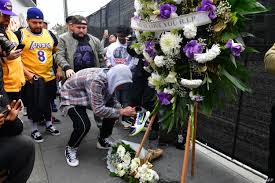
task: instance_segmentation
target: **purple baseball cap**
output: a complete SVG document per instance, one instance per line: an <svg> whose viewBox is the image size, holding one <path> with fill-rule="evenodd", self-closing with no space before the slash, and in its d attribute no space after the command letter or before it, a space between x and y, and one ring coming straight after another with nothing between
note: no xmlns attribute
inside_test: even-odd
<svg viewBox="0 0 275 183"><path fill-rule="evenodd" d="M12 10L12 4L10 0L0 0L0 11L1 13L6 15L17 16Z"/></svg>

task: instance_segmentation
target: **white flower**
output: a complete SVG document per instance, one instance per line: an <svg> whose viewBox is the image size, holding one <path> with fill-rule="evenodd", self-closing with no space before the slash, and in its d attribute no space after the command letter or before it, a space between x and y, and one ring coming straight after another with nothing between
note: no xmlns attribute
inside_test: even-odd
<svg viewBox="0 0 275 183"><path fill-rule="evenodd" d="M173 95L175 91L175 89L173 87L172 89L168 88L164 88L164 91L163 92L168 94Z"/></svg>
<svg viewBox="0 0 275 183"><path fill-rule="evenodd" d="M126 171L123 169L117 172L117 173L119 177L121 177L125 175Z"/></svg>
<svg viewBox="0 0 275 183"><path fill-rule="evenodd" d="M125 168L128 168L131 162L131 157L129 152L128 152L122 157L123 165Z"/></svg>
<svg viewBox="0 0 275 183"><path fill-rule="evenodd" d="M132 173L136 171L137 171L137 169L140 165L140 159L139 158L135 158L133 159L132 160L130 166L130 172Z"/></svg>
<svg viewBox="0 0 275 183"><path fill-rule="evenodd" d="M195 80L193 80L181 79L181 83L183 86L188 88L191 89L199 87L202 83L203 81L199 79Z"/></svg>
<svg viewBox="0 0 275 183"><path fill-rule="evenodd" d="M170 83L176 83L177 82L177 78L176 77L177 73L175 72L170 71L168 75L164 80L165 82Z"/></svg>
<svg viewBox="0 0 275 183"><path fill-rule="evenodd" d="M143 51L143 55L145 59L149 62L152 62L153 60L148 53L144 50Z"/></svg>
<svg viewBox="0 0 275 183"><path fill-rule="evenodd" d="M159 87L162 83L162 78L158 73L154 72L154 74L153 72L149 78L148 77L149 85L153 87L159 88Z"/></svg>
<svg viewBox="0 0 275 183"><path fill-rule="evenodd" d="M182 1L183 0L173 0L176 4L180 4Z"/></svg>
<svg viewBox="0 0 275 183"><path fill-rule="evenodd" d="M117 154L120 155L118 156L122 158L125 154L126 153L126 149L121 145L119 145L117 149Z"/></svg>
<svg viewBox="0 0 275 183"><path fill-rule="evenodd" d="M154 60L155 65L158 67L163 67L165 65L164 56L156 56Z"/></svg>
<svg viewBox="0 0 275 183"><path fill-rule="evenodd" d="M140 0L135 0L134 2L134 6L137 13L139 14L143 7L142 2L141 4Z"/></svg>
<svg viewBox="0 0 275 183"><path fill-rule="evenodd" d="M178 14L174 12L174 13L171 14L170 18L174 18L178 17Z"/></svg>
<svg viewBox="0 0 275 183"><path fill-rule="evenodd" d="M161 36L160 41L161 50L162 50L164 54L169 55L175 55L180 53L180 43L182 40L182 38L177 34L173 34L170 32L166 32Z"/></svg>
<svg viewBox="0 0 275 183"><path fill-rule="evenodd" d="M213 60L219 55L221 51L219 45L217 44L213 44L215 45L212 45L211 49L206 51L206 53L198 54L194 54L194 59L199 63L205 63L209 61Z"/></svg>
<svg viewBox="0 0 275 183"><path fill-rule="evenodd" d="M197 28L195 24L194 23L191 23L184 25L183 31L184 29L184 35L187 39L191 39L194 38L197 34Z"/></svg>

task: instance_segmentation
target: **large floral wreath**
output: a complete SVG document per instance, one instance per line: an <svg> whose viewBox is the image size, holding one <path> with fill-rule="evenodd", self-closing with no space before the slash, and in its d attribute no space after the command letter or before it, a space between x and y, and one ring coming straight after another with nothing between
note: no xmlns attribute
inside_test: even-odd
<svg viewBox="0 0 275 183"><path fill-rule="evenodd" d="M238 89L245 92L250 90L246 83L248 79L248 73L246 69L240 62L240 58L243 53L253 51L253 48L246 48L243 37L252 35L244 32L246 15L264 12L268 10L256 0L135 0L135 7L136 11L131 24L137 38L137 43L132 45L137 53L143 54L144 58L144 69L152 74L149 79L149 85L155 88L157 92L157 98L154 112L159 111L161 112L160 122L163 122L165 128L171 129L179 120L185 122L188 114L192 113L192 108L195 102L201 102L200 109L205 113L210 114L213 108L220 104L223 104L226 98L234 99Z"/></svg>

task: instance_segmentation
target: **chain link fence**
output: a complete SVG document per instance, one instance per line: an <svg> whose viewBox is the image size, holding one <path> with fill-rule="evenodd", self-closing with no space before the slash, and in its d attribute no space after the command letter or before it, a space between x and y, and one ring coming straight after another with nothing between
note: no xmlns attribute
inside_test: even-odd
<svg viewBox="0 0 275 183"><path fill-rule="evenodd" d="M198 120L198 139L202 142L235 159L254 168L259 171L265 173L267 172L269 126L271 117L270 111L273 100L275 97L275 76L269 75L264 71L264 66L263 59L265 53L275 41L275 11L270 11L269 13L256 15L252 17L247 25L247 31L252 33L257 37L252 39L247 39L247 45L256 48L260 53L251 55L244 60L244 63L251 72L251 76L250 85L252 89L252 93L239 93L237 102L233 104L226 104L224 110L216 110L211 118L200 114ZM114 33L117 26L122 25L130 26L130 19L133 15L134 9L134 0L112 0L110 3L92 15L88 16L90 33L101 39L104 30L108 29L110 33ZM275 8L275 0L263 0L262 3L268 7Z"/></svg>

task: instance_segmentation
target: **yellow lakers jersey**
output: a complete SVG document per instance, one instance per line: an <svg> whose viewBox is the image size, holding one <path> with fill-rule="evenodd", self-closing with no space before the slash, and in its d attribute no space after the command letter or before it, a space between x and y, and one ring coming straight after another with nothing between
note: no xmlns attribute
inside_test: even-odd
<svg viewBox="0 0 275 183"><path fill-rule="evenodd" d="M8 58L4 58L4 61L2 62L3 78L4 88L6 92L17 92L21 91L22 86L25 84L25 80L22 62L21 61L21 56L18 57L18 58L11 60L6 59ZM16 47L19 43L19 42L16 36L11 30L7 30L6 33L10 41L13 42Z"/></svg>
<svg viewBox="0 0 275 183"><path fill-rule="evenodd" d="M49 81L55 78L55 75L52 67L53 65L53 57L52 53L54 48L54 41L50 34L48 30L44 29L43 30L41 34L33 34L29 29L25 28L21 30L21 43L25 45L25 46L22 53L22 61L25 68L26 69L31 72L40 77L44 78L45 81Z"/></svg>

